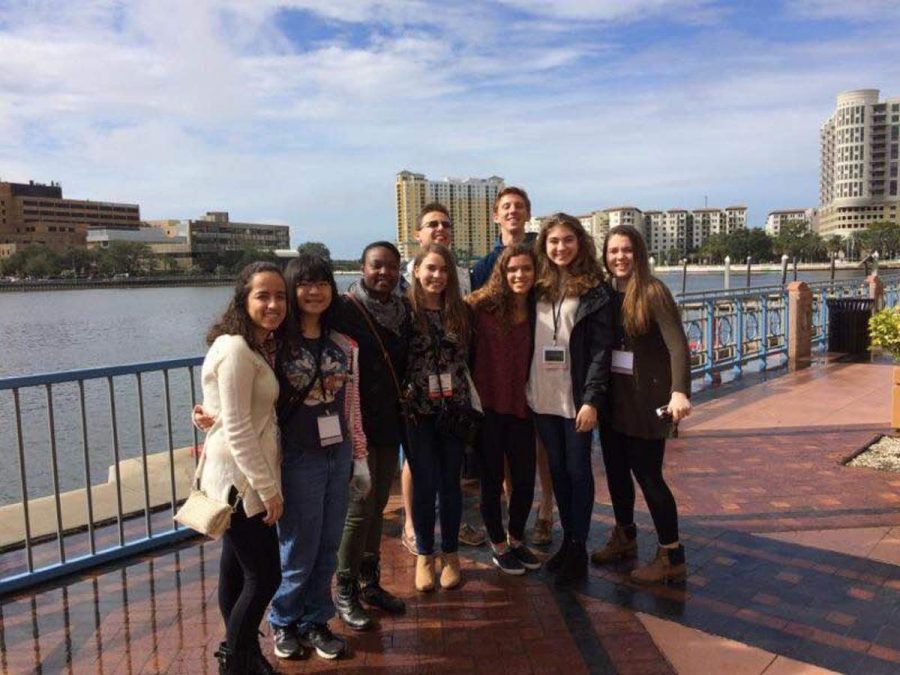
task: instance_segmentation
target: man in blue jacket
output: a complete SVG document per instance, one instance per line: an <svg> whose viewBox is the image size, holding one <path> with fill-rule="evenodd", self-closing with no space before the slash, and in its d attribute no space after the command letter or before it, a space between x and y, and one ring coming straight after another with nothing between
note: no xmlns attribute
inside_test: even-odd
<svg viewBox="0 0 900 675"><path fill-rule="evenodd" d="M531 242L535 240L536 233L525 233L525 226L531 218L531 203L525 190L511 185L501 190L494 201L493 210L493 219L500 229L494 248L476 263L471 272L472 291L476 290L485 284L490 276L495 264L505 247L524 241Z"/></svg>

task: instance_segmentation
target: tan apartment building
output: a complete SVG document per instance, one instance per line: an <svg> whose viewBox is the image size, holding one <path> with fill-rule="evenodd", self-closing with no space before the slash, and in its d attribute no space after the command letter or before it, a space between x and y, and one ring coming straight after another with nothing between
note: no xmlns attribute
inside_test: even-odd
<svg viewBox="0 0 900 675"><path fill-rule="evenodd" d="M820 177L820 204L817 220L817 230L823 236L840 235L845 237L878 221L900 222L900 196L898 192L900 149L900 96L881 101L878 89L859 89L840 93L837 98L836 110L823 124L820 131L821 166Z"/></svg>
<svg viewBox="0 0 900 675"><path fill-rule="evenodd" d="M87 230L94 228L133 230L140 226L139 205L63 198L62 189L58 183L42 184L31 181L27 183L0 182L0 258L10 256L30 244L44 244L59 254L73 246L85 246Z"/></svg>
<svg viewBox="0 0 900 675"><path fill-rule="evenodd" d="M771 211L767 216L765 227L766 234L776 238L780 233L782 228L786 223L793 222L803 223L806 230L816 230L816 219L817 213L816 209L810 208L805 209L786 209Z"/></svg>
<svg viewBox="0 0 900 675"><path fill-rule="evenodd" d="M484 179L480 178L429 180L424 175L402 170L396 177L395 185L396 201L396 229L397 245L404 259L411 257L417 249L415 235L420 210L425 204L434 201L444 204L450 212L453 223L453 243L456 250L465 251L472 257L482 257L490 250L498 231L492 217L493 202L504 186L503 178L494 176Z"/></svg>
<svg viewBox="0 0 900 675"><path fill-rule="evenodd" d="M231 221L228 212L208 212L199 220L151 220L146 223L171 241L170 245L156 237L145 242L157 253L172 255L181 267L202 266L218 259L219 254L230 251L237 251L249 247L270 251L290 248L290 227L286 225L276 225Z"/></svg>

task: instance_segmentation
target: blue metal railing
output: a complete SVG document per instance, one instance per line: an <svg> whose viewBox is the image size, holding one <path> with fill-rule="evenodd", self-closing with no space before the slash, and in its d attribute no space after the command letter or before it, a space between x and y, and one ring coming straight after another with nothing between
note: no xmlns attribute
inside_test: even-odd
<svg viewBox="0 0 900 675"><path fill-rule="evenodd" d="M197 446L197 431L190 425L189 412L197 397L196 367L202 364L202 358L197 357L0 379L0 461L6 466L17 463L18 495L5 494L6 501L20 499L2 507L6 527L0 545L0 595L107 562L196 536L195 532L177 526L171 518L187 488L176 480L176 442L191 446L183 449L192 457ZM130 470L129 500L124 500L122 466L125 461L137 462L137 479ZM17 514L22 521L19 535L10 524ZM173 408L182 421L177 433L173 424ZM109 464L106 484L101 480L103 464ZM42 452L47 455L46 464L38 461Z"/></svg>
<svg viewBox="0 0 900 675"><path fill-rule="evenodd" d="M778 357L777 365L786 360L788 344L788 295L786 287L778 285L734 290L719 290L679 294L677 297L691 353L692 377L703 377L707 383L712 381L716 373L731 369L737 377L749 366L755 364L762 371L771 366L770 359ZM863 278L852 279L806 283L812 292L812 343L815 348L826 349L828 337L828 298L869 297L869 284ZM883 306L896 306L900 300L900 273L880 276L884 287Z"/></svg>

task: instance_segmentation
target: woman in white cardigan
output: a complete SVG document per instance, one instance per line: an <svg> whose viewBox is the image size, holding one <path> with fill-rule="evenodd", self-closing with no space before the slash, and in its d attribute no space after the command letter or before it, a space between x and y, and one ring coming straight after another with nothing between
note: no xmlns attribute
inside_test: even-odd
<svg viewBox="0 0 900 675"><path fill-rule="evenodd" d="M286 285L278 266L262 262L250 264L240 272L233 297L226 310L206 336L210 347L202 367L204 407L216 418L205 440L200 479L201 489L211 496L236 506L230 526L223 538L219 579L218 598L227 636L216 653L221 673L275 673L263 655L258 643L258 629L266 608L281 581L278 540L274 525L282 515L281 458L274 405L279 395L279 383L272 368L280 331L286 312Z"/></svg>

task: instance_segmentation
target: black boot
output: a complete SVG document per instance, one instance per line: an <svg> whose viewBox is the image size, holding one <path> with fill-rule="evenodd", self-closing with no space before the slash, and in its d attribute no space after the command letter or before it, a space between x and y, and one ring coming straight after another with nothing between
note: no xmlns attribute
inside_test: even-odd
<svg viewBox="0 0 900 675"><path fill-rule="evenodd" d="M561 565L556 577L555 582L556 586L564 586L586 577L588 573L588 557L585 543L580 541L570 540L568 551Z"/></svg>
<svg viewBox="0 0 900 675"><path fill-rule="evenodd" d="M362 561L360 569L361 589L361 597L367 604L381 609L390 614L404 614L406 607L404 602L380 586L380 566L378 556L365 556Z"/></svg>
<svg viewBox="0 0 900 675"><path fill-rule="evenodd" d="M219 675L248 675L246 653L242 651L232 651L225 642L222 642L214 654L218 661L218 669Z"/></svg>
<svg viewBox="0 0 900 675"><path fill-rule="evenodd" d="M570 537L565 533L562 542L556 553L547 560L544 566L549 572L558 572L562 567L563 563L567 556L571 541Z"/></svg>
<svg viewBox="0 0 900 675"><path fill-rule="evenodd" d="M337 575L337 592L335 598L335 607L339 616L346 626L354 630L360 631L369 629L373 624L372 619L360 603L359 598L360 588L357 580L343 575Z"/></svg>

